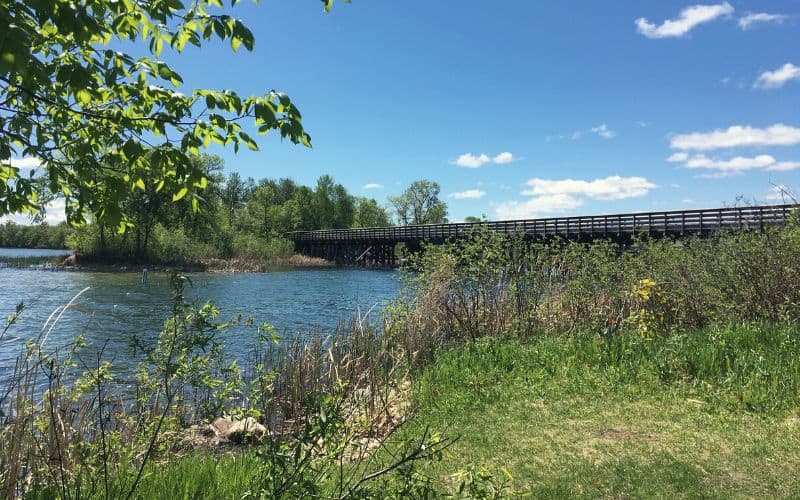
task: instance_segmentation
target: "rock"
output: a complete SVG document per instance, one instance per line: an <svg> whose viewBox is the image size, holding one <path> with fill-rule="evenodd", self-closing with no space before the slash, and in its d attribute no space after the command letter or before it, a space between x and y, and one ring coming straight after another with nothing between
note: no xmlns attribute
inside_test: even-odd
<svg viewBox="0 0 800 500"><path fill-rule="evenodd" d="M230 417L222 417L217 419L209 426L209 430L220 440L226 440L235 443L240 444L248 442L257 442L264 438L267 433L266 427L260 424L252 417L248 417L244 419L234 419Z"/></svg>

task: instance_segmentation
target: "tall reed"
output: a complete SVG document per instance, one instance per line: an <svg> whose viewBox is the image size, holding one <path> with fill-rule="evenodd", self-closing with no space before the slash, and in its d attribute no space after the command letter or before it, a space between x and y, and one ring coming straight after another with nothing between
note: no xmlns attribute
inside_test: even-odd
<svg viewBox="0 0 800 500"><path fill-rule="evenodd" d="M209 445L198 441L193 426L228 414L235 418L254 417L269 429L266 438L255 448L261 472L251 486L267 496L297 496L316 492L324 486L348 495L404 465L438 454L450 441L427 431L411 443L402 443L385 457L395 457L388 462L372 460L373 450L389 446L388 438L403 421L402 408L405 369L395 348L380 333L381 329L360 316L341 323L334 334L327 336L318 331L302 337L279 340L267 325L252 326L259 340L246 367L227 361L217 335L240 320L218 321L219 312L212 304L192 305L184 300L184 277L172 275L175 296L172 311L155 343L135 345L143 359L133 378L117 373L101 349L90 363L75 354L86 347L79 338L68 352L47 352L46 335L42 335L21 354L0 402L0 491L9 498L38 493L66 498L102 497L131 498L151 465ZM43 332L56 328L59 314L55 314Z"/></svg>

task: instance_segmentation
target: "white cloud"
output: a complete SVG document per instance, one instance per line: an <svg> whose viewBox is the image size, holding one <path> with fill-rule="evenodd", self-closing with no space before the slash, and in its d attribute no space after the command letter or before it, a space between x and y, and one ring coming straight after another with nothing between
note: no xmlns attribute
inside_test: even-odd
<svg viewBox="0 0 800 500"><path fill-rule="evenodd" d="M583 203L581 199L568 194L553 194L555 195L540 196L522 202L516 201L510 201L499 204L495 210L496 216L500 219L528 219L540 217L543 214L557 212L562 212L580 207Z"/></svg>
<svg viewBox="0 0 800 500"><path fill-rule="evenodd" d="M599 200L615 200L643 196L658 186L642 177L629 177L611 176L604 179L597 179L590 181L569 179L559 180L550 180L535 178L526 181L528 188L521 193L530 196L544 196L561 194L580 195Z"/></svg>
<svg viewBox="0 0 800 500"><path fill-rule="evenodd" d="M570 134L561 134L549 135L545 137L547 143L556 140L562 140L566 139L577 140L588 134L596 134L605 139L611 139L616 137L617 133L609 128L606 122L586 130L579 130L575 131ZM643 122L637 122L642 127L646 126L647 124Z"/></svg>
<svg viewBox="0 0 800 500"><path fill-rule="evenodd" d="M362 188L366 190L375 189L380 189L384 188L384 185L377 183L366 183Z"/></svg>
<svg viewBox="0 0 800 500"><path fill-rule="evenodd" d="M66 221L65 206L65 199L57 199L45 205L46 214L44 218L44 222L54 225ZM0 217L0 223L5 223L7 220L18 224L29 225L33 222L30 216L23 214L15 214L8 216Z"/></svg>
<svg viewBox="0 0 800 500"><path fill-rule="evenodd" d="M681 11L679 18L666 20L659 26L649 22L644 18L640 18L635 21L638 32L647 37L653 39L673 37L682 37L698 25L712 21L720 17L730 15L734 12L734 8L727 2L711 5L696 5L688 7Z"/></svg>
<svg viewBox="0 0 800 500"><path fill-rule="evenodd" d="M753 84L754 88L766 89L779 88L789 81L794 80L800 80L800 67L794 65L790 63L787 63L774 71L764 71Z"/></svg>
<svg viewBox="0 0 800 500"><path fill-rule="evenodd" d="M485 196L486 192L481 190L475 189L471 189L461 192L455 192L448 195L449 197L460 200L463 199L479 199Z"/></svg>
<svg viewBox="0 0 800 500"><path fill-rule="evenodd" d="M485 164L490 162L491 160L487 155L483 154L478 156L468 153L466 153L459 156L455 162L456 165L467 168L478 168Z"/></svg>
<svg viewBox="0 0 800 500"><path fill-rule="evenodd" d="M34 169L40 166L41 162L38 158L32 157L28 157L24 158L11 158L3 163L18 168L22 170L29 169Z"/></svg>
<svg viewBox="0 0 800 500"><path fill-rule="evenodd" d="M681 200L681 203L686 204L695 204L696 202L694 199L690 198L685 198Z"/></svg>
<svg viewBox="0 0 800 500"><path fill-rule="evenodd" d="M499 204L494 211L498 219L514 219L535 218L547 213L562 212L574 209L583 205L585 199L606 200L615 200L643 196L657 186L643 177L629 177L611 176L604 179L596 179L591 181L570 179L554 180L535 178L529 180L524 184L528 187L520 194L533 197L525 201L509 201Z"/></svg>
<svg viewBox="0 0 800 500"><path fill-rule="evenodd" d="M781 162L777 162L773 165L770 166L765 170L770 171L788 171L800 169L800 161L783 161Z"/></svg>
<svg viewBox="0 0 800 500"><path fill-rule="evenodd" d="M740 171L765 168L775 164L776 162L775 158L769 155L760 155L751 158L738 156L728 160L716 160L709 158L704 155L695 155L685 163L686 167L692 169L704 168L707 169L713 169L721 171Z"/></svg>
<svg viewBox="0 0 800 500"><path fill-rule="evenodd" d="M751 13L744 16L737 21L742 30L748 30L756 24L763 23L774 23L781 24L787 17L786 15L763 13Z"/></svg>
<svg viewBox="0 0 800 500"><path fill-rule="evenodd" d="M503 152L493 157L492 161L497 164L504 164L513 162L515 159L511 152Z"/></svg>
<svg viewBox="0 0 800 500"><path fill-rule="evenodd" d="M685 162L688 158L688 153L684 152L678 152L674 153L665 160L668 162Z"/></svg>
<svg viewBox="0 0 800 500"><path fill-rule="evenodd" d="M724 130L716 130L706 133L697 132L686 134L679 134L672 137L670 146L674 149L687 150L712 150L717 149L750 146L788 146L800 144L800 128L793 127L783 124L776 124L764 129L754 128L750 126L732 126Z"/></svg>
<svg viewBox="0 0 800 500"><path fill-rule="evenodd" d="M736 176L742 175L742 171L728 170L729 171L724 171L702 174L694 176L695 178L700 179L721 179Z"/></svg>
<svg viewBox="0 0 800 500"><path fill-rule="evenodd" d="M591 129L592 132L596 134L605 139L611 139L615 137L616 133L608 128L607 124L604 123L600 125Z"/></svg>
<svg viewBox="0 0 800 500"><path fill-rule="evenodd" d="M800 161L778 161L771 155L764 154L753 157L746 157L738 156L725 160L721 160L710 158L702 154L697 154L691 157L684 157L684 167L691 169L707 169L716 170L717 172L710 174L705 174L698 176L698 178L717 179L742 174L744 171L761 169L780 172L800 169Z"/></svg>
<svg viewBox="0 0 800 500"><path fill-rule="evenodd" d="M485 154L476 155L469 153L459 155L454 164L466 168L478 168L488 163L503 164L510 163L517 160L511 152L502 152L493 157L490 157Z"/></svg>

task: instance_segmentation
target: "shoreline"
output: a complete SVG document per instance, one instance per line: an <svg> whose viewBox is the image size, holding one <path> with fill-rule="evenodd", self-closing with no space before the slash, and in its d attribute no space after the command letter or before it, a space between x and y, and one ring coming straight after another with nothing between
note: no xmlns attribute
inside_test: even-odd
<svg viewBox="0 0 800 500"><path fill-rule="evenodd" d="M263 273L291 269L315 269L350 268L325 259L298 254L266 260L237 257L228 259L216 258L203 259L193 262L174 263L164 262L149 262L119 259L111 257L95 257L73 253L64 257L0 257L0 268L8 268L74 272L123 273L140 273L146 269L152 273L164 273L176 270L181 272L202 273ZM396 269L397 265L388 267L355 267L361 269L384 270Z"/></svg>
<svg viewBox="0 0 800 500"><path fill-rule="evenodd" d="M201 273L262 273L280 269L313 268L330 268L337 267L335 263L322 259L303 256L298 254L267 260L240 258L225 259L213 258L192 262L156 262L136 261L105 257L93 257L74 253L64 257L12 257L0 258L0 267L24 269L41 269L53 271L114 273L139 273L146 269L150 272L161 273L177 270L184 272Z"/></svg>

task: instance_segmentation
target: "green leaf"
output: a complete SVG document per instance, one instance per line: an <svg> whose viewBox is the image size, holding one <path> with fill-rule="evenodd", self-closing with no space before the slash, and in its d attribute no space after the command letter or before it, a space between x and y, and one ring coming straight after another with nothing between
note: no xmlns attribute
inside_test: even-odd
<svg viewBox="0 0 800 500"><path fill-rule="evenodd" d="M173 202L178 201L185 197L188 191L188 188L184 187L172 196L172 200Z"/></svg>

